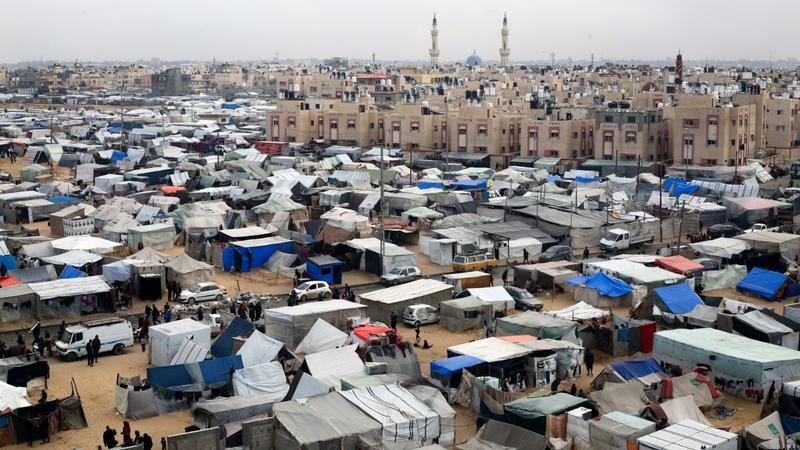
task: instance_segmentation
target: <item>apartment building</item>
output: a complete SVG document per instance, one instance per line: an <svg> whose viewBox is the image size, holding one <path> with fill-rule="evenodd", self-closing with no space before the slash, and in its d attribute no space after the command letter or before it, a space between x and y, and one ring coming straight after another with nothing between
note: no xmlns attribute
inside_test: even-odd
<svg viewBox="0 0 800 450"><path fill-rule="evenodd" d="M595 145L594 143L595 129L594 119L588 116L588 110L582 109L555 110L552 115L546 115L544 110L530 110L522 125L521 156L548 157L562 158L580 161L593 157Z"/></svg>
<svg viewBox="0 0 800 450"><path fill-rule="evenodd" d="M763 146L768 152L773 151L789 150L794 147L795 142L798 136L798 111L799 105L797 99L781 98L769 98L765 100L764 117L764 122L763 126L764 134Z"/></svg>
<svg viewBox="0 0 800 450"><path fill-rule="evenodd" d="M670 126L663 113L663 109L648 108L644 109L612 109L598 110L594 112L595 142L595 159L631 161L637 160L655 162L664 162L671 159L670 138Z"/></svg>
<svg viewBox="0 0 800 450"><path fill-rule="evenodd" d="M756 119L757 105L732 106L728 105L707 108L699 107L668 107L663 110L670 123L671 149L673 164L680 165L695 165L710 166L715 165L732 166L736 164L746 164L747 158L751 158L757 149L754 144L757 130Z"/></svg>

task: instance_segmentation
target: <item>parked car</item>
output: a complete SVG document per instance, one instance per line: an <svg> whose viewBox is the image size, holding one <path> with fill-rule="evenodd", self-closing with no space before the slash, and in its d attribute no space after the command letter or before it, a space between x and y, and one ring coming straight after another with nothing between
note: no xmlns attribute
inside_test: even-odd
<svg viewBox="0 0 800 450"><path fill-rule="evenodd" d="M732 225L722 224L716 224L708 227L708 239L714 239L722 237L734 237L738 235L742 234L742 230L737 227Z"/></svg>
<svg viewBox="0 0 800 450"><path fill-rule="evenodd" d="M408 266L404 267L398 267L393 269L380 277L381 283L388 285L396 285L415 280L421 276L421 270L414 266Z"/></svg>
<svg viewBox="0 0 800 450"><path fill-rule="evenodd" d="M86 354L86 345L97 336L101 342L100 353L111 351L117 355L124 353L127 348L134 345L134 338L133 329L130 322L122 318L116 317L82 322L77 325L66 327L65 332L60 340L56 341L55 345L60 357L69 361L74 361Z"/></svg>
<svg viewBox="0 0 800 450"><path fill-rule="evenodd" d="M497 261L491 253L473 253L475 254L459 255L453 259L453 270L460 272L474 271L497 266Z"/></svg>
<svg viewBox="0 0 800 450"><path fill-rule="evenodd" d="M531 293L524 289L512 286L506 286L505 289L514 300L515 305L514 308L519 311L526 311L530 310L535 311L540 311L543 307L543 302L539 300Z"/></svg>
<svg viewBox="0 0 800 450"><path fill-rule="evenodd" d="M405 308L403 315L403 322L411 326L430 324L437 323L440 321L440 312L438 308L425 304L414 304Z"/></svg>
<svg viewBox="0 0 800 450"><path fill-rule="evenodd" d="M570 247L566 245L554 245L542 253L539 257L539 262L546 262L563 261L561 260L570 261L573 259L572 251Z"/></svg>
<svg viewBox="0 0 800 450"><path fill-rule="evenodd" d="M218 301L222 301L227 293L227 289L216 283L208 282L202 282L190 289L182 291L179 295L179 301L183 303L187 303L191 305L201 301L209 301L213 300Z"/></svg>
<svg viewBox="0 0 800 450"><path fill-rule="evenodd" d="M327 282L321 281L309 281L301 284L292 290L295 295L298 302L307 300L318 299L327 299L331 298L332 294Z"/></svg>

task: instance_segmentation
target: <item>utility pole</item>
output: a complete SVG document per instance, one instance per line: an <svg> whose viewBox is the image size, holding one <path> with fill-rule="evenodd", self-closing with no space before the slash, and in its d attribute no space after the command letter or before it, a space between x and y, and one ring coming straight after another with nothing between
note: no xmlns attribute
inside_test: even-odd
<svg viewBox="0 0 800 450"><path fill-rule="evenodd" d="M663 218L662 209L663 187L663 175L661 167L659 170L659 234L660 244L663 244Z"/></svg>
<svg viewBox="0 0 800 450"><path fill-rule="evenodd" d="M636 182L635 193L635 197L638 198L639 188L639 181L641 162L641 155L639 155L637 159L637 163Z"/></svg>
<svg viewBox="0 0 800 450"><path fill-rule="evenodd" d="M676 254L679 254L680 251L681 237L683 225L685 212L685 200L681 205L681 211L677 242L676 250Z"/></svg>
<svg viewBox="0 0 800 450"><path fill-rule="evenodd" d="M380 210L381 210L379 227L380 225L380 274L383 275L384 271L385 245L385 224L384 219L385 213L384 190L383 176L384 170L384 154L382 150L380 153L380 175L379 179L380 193Z"/></svg>

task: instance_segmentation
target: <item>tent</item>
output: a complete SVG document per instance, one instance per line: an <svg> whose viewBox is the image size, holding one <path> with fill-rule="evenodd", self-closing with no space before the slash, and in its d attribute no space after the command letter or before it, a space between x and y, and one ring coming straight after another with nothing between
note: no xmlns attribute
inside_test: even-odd
<svg viewBox="0 0 800 450"><path fill-rule="evenodd" d="M219 427L222 431L221 436L231 437L231 428L225 425L267 417L271 413L273 402L269 396L259 395L246 396L220 397L212 399L200 399L194 406L192 413L194 425L202 429Z"/></svg>
<svg viewBox="0 0 800 450"><path fill-rule="evenodd" d="M704 271L702 274L702 279L701 283L704 292L717 289L731 288L735 288L747 274L747 269L745 265L729 265L724 268L725 269Z"/></svg>
<svg viewBox="0 0 800 450"><path fill-rule="evenodd" d="M517 449L544 450L548 448L547 439L541 435L520 427L511 424L490 419L484 426L479 429L477 433L464 444L459 444L456 448L459 450L496 450Z"/></svg>
<svg viewBox="0 0 800 450"><path fill-rule="evenodd" d="M217 336L211 346L210 351L214 357L223 357L233 354L233 339L239 337L249 337L255 328L255 325L247 320L240 317L236 316L227 326L222 333ZM272 344L267 341L262 341L263 344ZM269 362L267 361L258 361L261 362ZM280 347L276 350L280 351Z"/></svg>
<svg viewBox="0 0 800 450"><path fill-rule="evenodd" d="M166 223L158 223L140 226L128 229L127 236L128 246L132 249L137 249L140 245L157 250L172 248L175 237L175 227L171 221Z"/></svg>
<svg viewBox="0 0 800 450"><path fill-rule="evenodd" d="M87 276L87 274L76 268L70 265L66 265L59 276L59 279L65 279L78 278ZM106 278L107 281L113 281L109 280Z"/></svg>
<svg viewBox="0 0 800 450"><path fill-rule="evenodd" d="M577 321L586 321L598 319L602 319L609 316L610 313L583 302L580 302L560 310L552 311L548 311L543 314L564 320Z"/></svg>
<svg viewBox="0 0 800 450"><path fill-rule="evenodd" d="M306 265L306 268L310 278L314 280L324 281L331 285L337 285L342 284L342 272L344 263L328 255L321 255L308 258Z"/></svg>
<svg viewBox="0 0 800 450"><path fill-rule="evenodd" d="M103 254L108 253L120 247L119 243L96 237L90 236L70 236L56 239L49 242L53 248L64 252L78 250Z"/></svg>
<svg viewBox="0 0 800 450"><path fill-rule="evenodd" d="M462 370L485 363L485 361L475 357L467 355L460 355L433 361L430 364L430 373L431 377L439 382L444 388L457 387L460 383Z"/></svg>
<svg viewBox="0 0 800 450"><path fill-rule="evenodd" d="M167 270L167 279L170 281L176 281L184 288L190 288L202 282L215 282L213 266L196 260L185 254L181 255L164 264Z"/></svg>
<svg viewBox="0 0 800 450"><path fill-rule="evenodd" d="M334 299L320 302L309 302L294 306L282 307L264 310L264 318L265 334L282 342L290 349L295 348L309 332L318 319L322 319L342 332L349 329L349 319L353 317L366 317L366 306L345 300Z"/></svg>
<svg viewBox="0 0 800 450"><path fill-rule="evenodd" d="M507 422L513 424L545 436L546 430L547 415L559 415L576 408L589 406L587 399L577 397L564 393L557 393L549 396L539 397L525 397L509 402L504 405L505 418Z"/></svg>
<svg viewBox="0 0 800 450"><path fill-rule="evenodd" d="M664 400L688 396L692 398L697 407L704 411L723 404L724 398L717 388L714 382L711 378L695 372L689 372L685 374L677 377L662 379L661 384L660 397Z"/></svg>
<svg viewBox="0 0 800 450"><path fill-rule="evenodd" d="M154 401L152 387L145 381L143 382L139 377L127 378L118 375L117 380L115 394L115 410L125 417L136 420L148 417L159 415Z"/></svg>
<svg viewBox="0 0 800 450"><path fill-rule="evenodd" d="M644 392L645 385L635 380L631 380L623 384L607 384L604 389L591 392L588 395L589 399L596 404L600 413L603 414L616 411L628 414L639 415L645 407L648 400Z"/></svg>
<svg viewBox="0 0 800 450"><path fill-rule="evenodd" d="M532 311L527 311L522 313L497 319L495 324L496 336L503 336L529 335L541 338L554 339L561 339L577 343L577 323L572 321L549 316L544 314Z"/></svg>
<svg viewBox="0 0 800 450"><path fill-rule="evenodd" d="M575 301L584 302L590 305L601 307L606 307L619 306L625 304L630 304L633 288L625 282L601 272L598 272L592 275L574 277L566 280L566 284L574 286L573 297Z"/></svg>
<svg viewBox="0 0 800 450"><path fill-rule="evenodd" d="M229 247L223 250L223 266L226 271L231 271L235 269L241 272L246 272L264 266L273 254L278 252L287 253L294 253L294 247L293 241L280 237L268 237L264 238L237 241L229 243Z"/></svg>
<svg viewBox="0 0 800 450"><path fill-rule="evenodd" d="M207 325L188 318L152 326L149 329L149 350L150 364L157 366L168 366L183 345L184 340L189 339L202 346L209 347L211 339L211 328Z"/></svg>
<svg viewBox="0 0 800 450"><path fill-rule="evenodd" d="M661 414L654 414L652 409L660 409L663 414L667 419L667 423L672 425L688 420L711 426L708 420L695 403L691 395L688 396L680 397L665 401L658 405L651 405L642 413L642 417L649 419L655 422L660 422Z"/></svg>
<svg viewBox="0 0 800 450"><path fill-rule="evenodd" d="M39 304L36 300L36 295L27 284L24 284L16 286L0 288L0 303L6 306L0 310L0 322L9 322L25 320L34 320L38 318L38 314Z"/></svg>
<svg viewBox="0 0 800 450"><path fill-rule="evenodd" d="M126 258L129 259L138 260L146 263L155 264L163 264L174 258L164 254L157 251L150 247L146 247L141 250Z"/></svg>
<svg viewBox="0 0 800 450"><path fill-rule="evenodd" d="M641 319L651 319L655 316L661 315L666 321L674 321L677 316L690 313L696 306L704 304L700 298L687 283L678 283L673 285L654 289L632 311L632 316Z"/></svg>
<svg viewBox="0 0 800 450"><path fill-rule="evenodd" d="M233 375L233 384L235 395L242 397L260 396L272 402L277 402L283 400L289 391L289 385L287 384L282 364L276 361L272 361L243 368L236 371Z"/></svg>
<svg viewBox="0 0 800 450"><path fill-rule="evenodd" d="M415 304L427 304L434 307L438 307L441 301L452 299L453 287L446 283L431 279L420 279L411 282L374 291L359 294L360 303L367 306L368 315L377 320L388 320L391 312L401 315L407 306Z"/></svg>
<svg viewBox="0 0 800 450"><path fill-rule="evenodd" d="M683 275L687 275L704 270L705 268L703 265L684 257L680 255L671 256L662 258L657 258L655 262L659 266L670 271Z"/></svg>
<svg viewBox="0 0 800 450"><path fill-rule="evenodd" d="M455 440L455 419L456 413L439 390L436 388L429 386L417 384L406 388L417 399L436 413L439 417L439 437L434 442L444 445L452 445Z"/></svg>
<svg viewBox="0 0 800 450"><path fill-rule="evenodd" d="M301 402L291 401L277 403L272 407L275 420L274 429L274 443L276 449L297 450L323 450L329 448L328 443L336 449L353 450L367 446L376 448L381 446L382 425L337 392L310 397Z"/></svg>
<svg viewBox="0 0 800 450"><path fill-rule="evenodd" d="M191 399L196 399L198 392L211 392L211 387L223 385L230 382L232 373L243 367L240 355L226 357L174 366L152 367L147 368L147 376L153 388L154 398L159 414L170 412L188 407Z"/></svg>
<svg viewBox="0 0 800 450"><path fill-rule="evenodd" d="M785 442L786 434L793 434L789 430L785 430L784 424L787 423L784 419L784 415L774 412L773 413L752 424L745 425L740 432L744 439L743 448L751 449L772 448L783 448L782 444L772 447L761 446L769 441L778 440L778 442Z"/></svg>
<svg viewBox="0 0 800 450"><path fill-rule="evenodd" d="M367 415L382 424L382 432L381 439L384 445L397 450L414 449L436 442L442 437L441 418L439 414L404 388L398 385L386 385L345 391L340 394Z"/></svg>
<svg viewBox="0 0 800 450"><path fill-rule="evenodd" d="M741 314L736 314L731 317L733 328L733 333L763 342L771 343L777 345L796 350L800 349L800 324L793 320L777 314L769 310L764 309L751 311Z"/></svg>
<svg viewBox="0 0 800 450"><path fill-rule="evenodd" d="M39 258L46 263L57 265L71 265L75 267L82 267L88 264L100 261L103 257L97 254L82 250L73 250L53 256L43 257Z"/></svg>
<svg viewBox="0 0 800 450"><path fill-rule="evenodd" d="M123 259L107 264L102 267L103 276L106 281L111 283L116 282L124 282L132 278L132 271L131 266L142 262L142 261L131 259Z"/></svg>
<svg viewBox="0 0 800 450"><path fill-rule="evenodd" d="M796 380L800 371L800 351L761 342L715 329L708 328L667 330L656 333L654 344L654 358L690 371L699 364L709 365L715 379L725 382L725 391L739 396L753 399L763 395L773 381L780 382Z"/></svg>
<svg viewBox="0 0 800 450"><path fill-rule="evenodd" d="M688 244L696 251L705 255L727 259L731 258L750 248L750 245L745 241L738 239L721 237L716 239L695 243Z"/></svg>
<svg viewBox="0 0 800 450"><path fill-rule="evenodd" d="M663 369L655 358L651 357L634 359L623 361L615 361L606 366L603 370L592 382L592 386L596 389L603 389L606 383L624 383L627 381L635 379L640 381L644 385L648 385L659 381L667 376Z"/></svg>
<svg viewBox="0 0 800 450"><path fill-rule="evenodd" d="M756 267L754 267L739 283L736 287L740 291L750 292L770 300L778 300L782 298L784 285L788 282L788 277L784 274Z"/></svg>
<svg viewBox="0 0 800 450"><path fill-rule="evenodd" d="M270 362L282 356L287 359L294 359L294 357L285 347L283 343L267 336L254 328L250 335L237 351L236 354L241 356L245 368Z"/></svg>
<svg viewBox="0 0 800 450"><path fill-rule="evenodd" d="M481 300L474 296L470 296L451 300L443 301L439 304L440 312L440 324L449 330L455 332L461 332L470 329L481 328L486 321L491 321L493 317L491 304Z"/></svg>
<svg viewBox="0 0 800 450"><path fill-rule="evenodd" d="M184 339L177 352L172 358L169 364L170 366L177 365L181 365L194 362L199 362L205 360L209 354L209 348L205 345L199 343L191 339Z"/></svg>
<svg viewBox="0 0 800 450"><path fill-rule="evenodd" d="M338 390L341 386L340 379L344 377L362 376L368 374L364 363L355 351L357 347L355 344L343 347L324 351L317 353L306 355L304 363L307 372L324 383Z"/></svg>
<svg viewBox="0 0 800 450"><path fill-rule="evenodd" d="M4 382L0 381L0 411L7 410L5 409L15 410L22 407L26 407L31 405L30 400L28 397L27 388L23 386L19 387L8 384Z"/></svg>
<svg viewBox="0 0 800 450"><path fill-rule="evenodd" d="M494 287L477 287L467 289L469 295L473 296L482 301L492 304L495 311L507 311L513 309L515 305L515 301L504 287L500 286Z"/></svg>
<svg viewBox="0 0 800 450"><path fill-rule="evenodd" d="M19 408L12 412L10 418L12 428L16 437L16 443L21 444L30 440L43 439L41 430L32 429L29 425L32 420L42 416L48 423L50 437L62 431L82 429L88 426L80 398L77 394L73 383L72 395L64 398ZM7 418L0 416L0 420L6 422Z"/></svg>
<svg viewBox="0 0 800 450"><path fill-rule="evenodd" d="M639 417L619 412L610 412L599 417L598 420L589 421L589 432L592 449L601 450L616 450L626 448L637 448L637 438L651 433L656 431L656 423Z"/></svg>
<svg viewBox="0 0 800 450"><path fill-rule="evenodd" d="M348 338L347 334L327 322L321 318L317 318L309 331L297 347L295 351L299 353L307 354L311 354L340 347L344 345L348 342Z"/></svg>

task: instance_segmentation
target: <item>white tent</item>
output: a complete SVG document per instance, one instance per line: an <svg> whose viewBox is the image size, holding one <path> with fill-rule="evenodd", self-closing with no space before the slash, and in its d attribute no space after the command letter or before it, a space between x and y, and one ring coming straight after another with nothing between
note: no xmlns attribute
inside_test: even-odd
<svg viewBox="0 0 800 450"><path fill-rule="evenodd" d="M210 265L192 258L185 253L164 264L167 269L167 279L173 281L177 281L184 289L192 287L202 282L211 282L215 281L214 274L214 267Z"/></svg>
<svg viewBox="0 0 800 450"><path fill-rule="evenodd" d="M305 363L312 375L322 382L339 390L341 387L341 378L346 377L356 377L363 376L368 374L363 362L355 351L358 345L350 345L345 347L328 350L322 352L306 355Z"/></svg>
<svg viewBox="0 0 800 450"><path fill-rule="evenodd" d="M307 354L311 354L340 347L348 343L348 338L347 334L327 322L321 318L318 318L307 334L296 348L296 352Z"/></svg>
<svg viewBox="0 0 800 450"><path fill-rule="evenodd" d="M495 310L501 309L505 309L509 310L514 308L515 303L513 299L505 288L501 286L495 287L471 288L467 290L470 294L485 302L491 303Z"/></svg>
<svg viewBox="0 0 800 450"><path fill-rule="evenodd" d="M745 241L738 239L721 237L716 239L695 243L689 244L694 250L702 254L723 258L730 258L750 248L750 245Z"/></svg>
<svg viewBox="0 0 800 450"><path fill-rule="evenodd" d="M26 387L16 387L1 381L0 382L0 411L7 409L15 410L24 407L31 406L28 396Z"/></svg>
<svg viewBox="0 0 800 450"><path fill-rule="evenodd" d="M257 395L264 396L276 402L282 401L286 396L289 391L289 386L286 381L282 366L279 362L270 362L243 368L234 372L233 377L233 384L235 395L244 397Z"/></svg>
<svg viewBox="0 0 800 450"><path fill-rule="evenodd" d="M581 301L581 302L563 309L555 311L549 311L544 313L544 314L563 319L576 321L583 320L599 319L610 314L606 311L600 309Z"/></svg>
<svg viewBox="0 0 800 450"><path fill-rule="evenodd" d="M189 339L193 340L197 344L210 348L211 340L211 330L209 326L196 321L192 319L184 319L152 326L149 328L149 335L150 345L149 349L150 363L155 366L164 366L169 365L174 357L182 347L184 340Z"/></svg>
<svg viewBox="0 0 800 450"><path fill-rule="evenodd" d="M253 330L253 332L239 349L236 354L241 356L244 367L249 367L268 363L277 358L279 353L284 346L282 342L267 336L257 330Z"/></svg>
<svg viewBox="0 0 800 450"><path fill-rule="evenodd" d="M57 250L65 251L78 250L101 253L107 253L119 247L119 243L96 237L90 236L71 236L54 240L49 243Z"/></svg>
<svg viewBox="0 0 800 450"><path fill-rule="evenodd" d="M45 262L58 265L71 265L75 267L81 267L87 264L102 260L102 256L97 254L88 252L83 250L74 250L54 256L42 257L40 259Z"/></svg>
<svg viewBox="0 0 800 450"><path fill-rule="evenodd" d="M185 338L177 352L170 362L170 366L204 361L210 351L208 347L200 344L191 339Z"/></svg>
<svg viewBox="0 0 800 450"><path fill-rule="evenodd" d="M118 281L123 282L131 278L132 274L131 265L141 263L144 261L133 259L123 259L103 266L102 269L104 279L108 282L113 282Z"/></svg>

